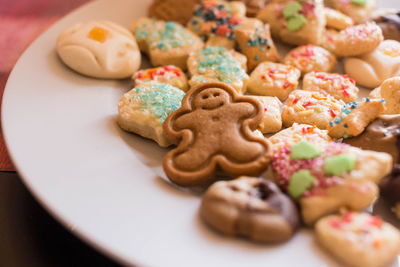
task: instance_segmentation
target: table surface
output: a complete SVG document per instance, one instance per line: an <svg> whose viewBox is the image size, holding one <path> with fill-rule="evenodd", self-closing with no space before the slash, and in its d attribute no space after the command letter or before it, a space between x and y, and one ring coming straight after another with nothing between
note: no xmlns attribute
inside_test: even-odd
<svg viewBox="0 0 400 267"><path fill-rule="evenodd" d="M99 266L120 266L99 253L81 241L68 231L50 216L31 195L23 184L8 156L0 128L0 266ZM4 51L0 58L0 101L9 74L16 61L22 53L36 37L60 18L77 7L89 1L85 0L0 0L0 51Z"/></svg>

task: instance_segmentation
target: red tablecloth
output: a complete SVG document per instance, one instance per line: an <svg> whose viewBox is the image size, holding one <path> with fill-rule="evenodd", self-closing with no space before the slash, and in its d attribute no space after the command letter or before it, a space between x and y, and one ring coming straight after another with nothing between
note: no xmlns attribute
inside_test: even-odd
<svg viewBox="0 0 400 267"><path fill-rule="evenodd" d="M5 85L11 70L22 53L36 37L56 21L73 9L90 0L0 0L0 51L2 51L0 58L0 99L1 101ZM0 131L0 171L16 171L8 155L4 142L2 131Z"/></svg>

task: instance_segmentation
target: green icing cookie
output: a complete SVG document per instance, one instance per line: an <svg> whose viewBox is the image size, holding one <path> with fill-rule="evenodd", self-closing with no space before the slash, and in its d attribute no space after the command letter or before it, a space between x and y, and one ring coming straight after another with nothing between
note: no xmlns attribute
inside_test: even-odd
<svg viewBox="0 0 400 267"><path fill-rule="evenodd" d="M311 187L315 179L315 177L311 175L310 171L308 170L301 170L292 174L289 183L288 188L288 192L289 194L292 198L297 199L302 196L305 191Z"/></svg>
<svg viewBox="0 0 400 267"><path fill-rule="evenodd" d="M346 154L341 154L339 155L330 157L325 159L324 172L326 175L335 176L340 176L353 170L355 166L356 160L354 156Z"/></svg>
<svg viewBox="0 0 400 267"><path fill-rule="evenodd" d="M301 141L291 147L291 153L290 155L291 159L312 159L319 156L321 154L318 148L312 144L306 141Z"/></svg>
<svg viewBox="0 0 400 267"><path fill-rule="evenodd" d="M302 9L302 5L297 2L291 2L286 5L283 10L283 15L285 19L288 19L293 17L297 15Z"/></svg>
<svg viewBox="0 0 400 267"><path fill-rule="evenodd" d="M352 5L353 4L362 6L367 4L367 0L351 0Z"/></svg>
<svg viewBox="0 0 400 267"><path fill-rule="evenodd" d="M290 31L294 32L299 30L307 23L307 19L302 15L296 15L288 20L287 25L287 29Z"/></svg>

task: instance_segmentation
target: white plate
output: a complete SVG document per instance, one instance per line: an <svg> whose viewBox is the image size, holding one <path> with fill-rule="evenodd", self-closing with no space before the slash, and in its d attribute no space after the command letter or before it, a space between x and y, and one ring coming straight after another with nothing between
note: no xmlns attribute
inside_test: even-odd
<svg viewBox="0 0 400 267"><path fill-rule="evenodd" d="M211 231L201 223L198 217L199 196L176 188L166 181L160 164L165 151L152 142L122 131L115 122L118 100L129 88L129 82L95 80L78 75L61 64L55 53L55 42L58 35L66 28L74 23L102 19L112 20L127 26L135 19L145 14L149 1L102 0L92 2L66 16L34 42L23 55L15 67L8 81L3 101L2 119L4 135L12 158L22 178L35 197L59 220L71 231L106 254L125 264L135 264L147 266L254 266L312 266L335 265L329 256L319 250L309 230L301 230L290 242L277 246L259 245L239 239L225 238ZM385 1L386 6L395 6L395 0Z"/></svg>

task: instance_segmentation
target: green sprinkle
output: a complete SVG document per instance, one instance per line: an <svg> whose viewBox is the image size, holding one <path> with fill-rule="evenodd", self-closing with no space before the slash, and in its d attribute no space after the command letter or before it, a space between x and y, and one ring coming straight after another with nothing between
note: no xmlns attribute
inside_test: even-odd
<svg viewBox="0 0 400 267"><path fill-rule="evenodd" d="M315 179L315 177L311 175L310 171L308 170L301 170L296 172L291 175L288 187L288 192L289 194L292 198L297 199L301 197L304 193L307 190L311 187Z"/></svg>
<svg viewBox="0 0 400 267"><path fill-rule="evenodd" d="M256 61L260 60L260 58L257 54L254 58Z"/></svg>
<svg viewBox="0 0 400 267"><path fill-rule="evenodd" d="M319 156L321 153L319 149L317 147L310 143L306 141L302 141L293 145L291 148L291 156L290 154L291 159L312 159Z"/></svg>
<svg viewBox="0 0 400 267"><path fill-rule="evenodd" d="M299 13L302 9L302 5L297 2L291 2L286 5L283 10L283 15L286 20L287 20L298 15L298 11Z"/></svg>
<svg viewBox="0 0 400 267"><path fill-rule="evenodd" d="M324 170L325 174L333 176L340 176L353 170L355 165L356 159L354 156L346 154L340 154L340 155L329 157L325 159Z"/></svg>
<svg viewBox="0 0 400 267"><path fill-rule="evenodd" d="M307 23L307 19L302 15L298 15L289 19L287 25L287 29L290 31L294 32L299 30Z"/></svg>
<svg viewBox="0 0 400 267"><path fill-rule="evenodd" d="M352 5L353 4L362 6L367 4L367 0L351 0Z"/></svg>

